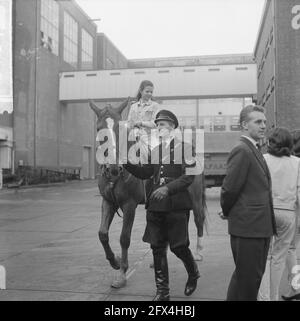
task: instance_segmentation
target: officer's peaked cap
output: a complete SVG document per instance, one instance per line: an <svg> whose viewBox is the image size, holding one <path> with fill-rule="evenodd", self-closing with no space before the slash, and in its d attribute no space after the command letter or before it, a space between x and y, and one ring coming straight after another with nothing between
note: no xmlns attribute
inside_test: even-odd
<svg viewBox="0 0 300 321"><path fill-rule="evenodd" d="M156 118L154 122L157 124L158 121L169 121L175 124L175 128L177 128L179 124L178 125L178 120L176 116L171 111L167 110L162 110L157 113Z"/></svg>

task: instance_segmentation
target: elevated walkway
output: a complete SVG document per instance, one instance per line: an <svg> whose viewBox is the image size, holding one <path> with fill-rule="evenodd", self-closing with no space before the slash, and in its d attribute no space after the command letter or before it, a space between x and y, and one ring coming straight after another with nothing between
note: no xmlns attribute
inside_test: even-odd
<svg viewBox="0 0 300 321"><path fill-rule="evenodd" d="M104 70L69 72L64 72L60 74L59 100L63 102L83 102L92 99L96 101L115 101L124 99L129 96L134 97L141 81L147 79L153 82L155 87L155 97L163 99L215 98L220 97L238 97L255 96L257 91L256 68L256 63L248 64L233 64L197 66L182 66L147 68Z"/></svg>

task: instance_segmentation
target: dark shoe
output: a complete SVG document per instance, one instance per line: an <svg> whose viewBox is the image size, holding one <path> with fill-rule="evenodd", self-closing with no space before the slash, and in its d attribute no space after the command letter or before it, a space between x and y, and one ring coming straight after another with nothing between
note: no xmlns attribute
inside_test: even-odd
<svg viewBox="0 0 300 321"><path fill-rule="evenodd" d="M168 294L163 294L157 293L152 301L170 301L170 295Z"/></svg>
<svg viewBox="0 0 300 321"><path fill-rule="evenodd" d="M186 296L190 296L195 290L197 286L197 281L200 276L197 264L194 259L192 254L189 248L187 247L181 247L179 248L173 250L173 251L175 255L183 261L185 267L188 274L188 279L185 288L184 293Z"/></svg>
<svg viewBox="0 0 300 321"><path fill-rule="evenodd" d="M286 296L282 295L282 299L286 301L296 300L300 300L300 293L297 293L297 294L290 296Z"/></svg>
<svg viewBox="0 0 300 321"><path fill-rule="evenodd" d="M200 279L200 275L198 272L198 274L192 277L189 276L186 285L184 293L187 296L189 296L196 290L197 286L197 281L199 277Z"/></svg>

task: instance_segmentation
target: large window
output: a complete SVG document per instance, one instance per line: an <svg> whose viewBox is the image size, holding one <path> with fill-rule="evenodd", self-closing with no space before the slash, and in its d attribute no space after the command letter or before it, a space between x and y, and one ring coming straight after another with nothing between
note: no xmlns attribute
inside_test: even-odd
<svg viewBox="0 0 300 321"><path fill-rule="evenodd" d="M200 128L203 128L205 132L214 132L231 131L235 131L240 130L239 123L239 114L243 107L244 107L252 102L252 98L241 98L233 97L231 98L221 98L199 99L198 102L198 119Z"/></svg>
<svg viewBox="0 0 300 321"><path fill-rule="evenodd" d="M91 35L84 29L82 29L82 45L81 64L81 68L84 69L93 69L93 39Z"/></svg>
<svg viewBox="0 0 300 321"><path fill-rule="evenodd" d="M41 0L41 45L46 48L51 52L56 55L58 55L59 39L59 30L58 32L59 24L59 7L56 1L52 0Z"/></svg>
<svg viewBox="0 0 300 321"><path fill-rule="evenodd" d="M76 21L66 12L64 12L64 60L73 66L77 68L78 66L78 25Z"/></svg>
<svg viewBox="0 0 300 321"><path fill-rule="evenodd" d="M197 103L196 99L183 99L181 100L163 100L162 103L161 107L162 109L166 109L171 111L176 115L181 126L191 127L192 126L196 126L197 120L196 115L196 111Z"/></svg>
<svg viewBox="0 0 300 321"><path fill-rule="evenodd" d="M243 107L253 103L251 97L239 98L233 97L231 98L219 98L197 99L167 100L160 101L161 107L163 109L167 109L175 113L178 119L180 126L187 127L198 127L206 132L240 131L239 122L239 114Z"/></svg>

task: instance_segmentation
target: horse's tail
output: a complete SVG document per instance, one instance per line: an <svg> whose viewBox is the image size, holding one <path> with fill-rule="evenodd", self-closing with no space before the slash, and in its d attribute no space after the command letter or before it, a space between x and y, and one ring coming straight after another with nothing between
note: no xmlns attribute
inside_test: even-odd
<svg viewBox="0 0 300 321"><path fill-rule="evenodd" d="M206 202L205 187L206 189L204 174L202 173L200 174L195 176L194 182L189 186L189 193L191 197L194 216L194 221L196 225L198 238L203 236L204 229L204 227L208 235L208 211Z"/></svg>

